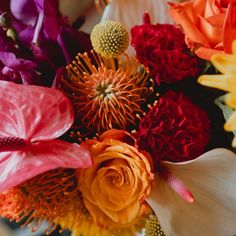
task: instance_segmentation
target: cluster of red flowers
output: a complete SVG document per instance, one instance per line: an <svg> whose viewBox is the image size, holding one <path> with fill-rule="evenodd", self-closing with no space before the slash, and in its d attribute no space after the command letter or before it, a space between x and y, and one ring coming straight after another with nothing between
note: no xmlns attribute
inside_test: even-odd
<svg viewBox="0 0 236 236"><path fill-rule="evenodd" d="M159 100L158 104L153 107L142 120L139 127L138 138L138 143L139 147L151 153L156 165L161 160L166 160L174 162L185 161L196 158L203 153L210 137L210 122L208 116L201 108L195 105L185 96L181 93L176 93L172 91L169 91Z"/></svg>
<svg viewBox="0 0 236 236"><path fill-rule="evenodd" d="M201 62L198 58L193 55L191 55L185 43L184 36L181 30L180 30L173 25L165 24L159 24L153 25L149 23L144 23L144 24L136 26L131 29L132 40L131 41L132 46L134 47L136 51L137 57L142 64L149 68L151 74L156 80L157 84L166 83L170 83L181 80L186 78L190 78L198 75L201 70Z"/></svg>

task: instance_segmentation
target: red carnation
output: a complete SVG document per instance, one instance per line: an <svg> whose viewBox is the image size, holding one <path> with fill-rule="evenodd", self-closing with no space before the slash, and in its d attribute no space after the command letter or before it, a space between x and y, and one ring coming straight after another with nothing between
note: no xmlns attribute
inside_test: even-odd
<svg viewBox="0 0 236 236"><path fill-rule="evenodd" d="M138 134L138 144L140 149L145 150L151 153L156 163L161 160L166 160L174 162L180 162L190 160L195 158L202 154L209 140L210 134L210 122L206 113L199 107L195 105L185 96L181 93L176 93L172 91L168 91L159 101L146 115L141 121Z"/></svg>
<svg viewBox="0 0 236 236"><path fill-rule="evenodd" d="M142 25L136 26L131 29L131 34L132 38L131 43L136 51L137 57L141 63L148 67L152 76L155 77L157 84L164 83L171 83L175 81L181 80L188 77L193 77L198 75L201 70L200 66L201 62L199 59L190 53L185 43L185 38L183 33L179 29L172 25L168 24L158 24L154 25L150 24L146 14L145 16L145 21L147 22Z"/></svg>

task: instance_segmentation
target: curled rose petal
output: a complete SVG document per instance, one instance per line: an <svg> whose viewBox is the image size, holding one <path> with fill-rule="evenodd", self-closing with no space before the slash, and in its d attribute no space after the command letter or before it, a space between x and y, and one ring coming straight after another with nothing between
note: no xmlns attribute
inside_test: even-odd
<svg viewBox="0 0 236 236"><path fill-rule="evenodd" d="M225 51L224 47L232 38L230 35L234 35L234 31L230 32L233 27L234 23L233 17L234 13L234 9L231 4L228 3L231 1L222 1L200 0L195 0L191 1L186 1L176 4L171 4L170 14L176 23L182 27L186 37L185 38L188 45L195 53L196 49L196 55L205 60L210 60L212 55L219 52L219 51L223 52ZM233 13L233 14L229 13L226 19L226 11ZM230 30L229 36L224 37L224 33L226 35ZM198 47L200 49L198 52Z"/></svg>
<svg viewBox="0 0 236 236"><path fill-rule="evenodd" d="M119 222L119 227L123 227L135 221L138 216L142 215L142 207L145 205L144 202L150 191L152 184L152 178L153 176L150 163L149 162L149 158L134 147L123 142L114 139L116 131L119 139L120 134L119 131L113 130L111 134L111 130L108 134L105 133L101 141L94 141L92 146L90 142L90 149L93 159L93 166L78 171L79 179L79 188L82 193L85 205L96 223L107 228L117 228ZM112 135L109 138L109 133Z"/></svg>

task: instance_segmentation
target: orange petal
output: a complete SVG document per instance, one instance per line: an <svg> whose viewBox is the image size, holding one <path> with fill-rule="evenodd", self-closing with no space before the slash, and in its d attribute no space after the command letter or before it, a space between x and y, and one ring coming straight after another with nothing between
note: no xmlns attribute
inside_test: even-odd
<svg viewBox="0 0 236 236"><path fill-rule="evenodd" d="M100 141L102 142L103 140L108 139L113 139L118 140L124 142L133 146L135 142L135 140L130 133L126 132L128 131L120 130L113 129L108 131L107 131L102 134L99 140Z"/></svg>
<svg viewBox="0 0 236 236"><path fill-rule="evenodd" d="M236 40L236 0L231 0L228 6L228 10L227 11L225 20L224 24L223 33L223 37L224 51L227 53L231 53L232 51L232 42L235 38Z"/></svg>
<svg viewBox="0 0 236 236"><path fill-rule="evenodd" d="M196 0L192 3L193 13L194 11L196 15L204 15L206 6L207 0Z"/></svg>
<svg viewBox="0 0 236 236"><path fill-rule="evenodd" d="M196 55L201 58L205 60L206 60L210 61L212 56L216 54L222 54L225 52L218 50L213 49L206 47L199 47L195 52Z"/></svg>
<svg viewBox="0 0 236 236"><path fill-rule="evenodd" d="M191 19L188 16L185 11L185 7L182 5L178 4L176 5L172 5L170 9L170 13L175 22L183 27L184 32L189 39L194 42L205 46L207 47L211 47L210 46L207 40L202 34Z"/></svg>
<svg viewBox="0 0 236 236"><path fill-rule="evenodd" d="M222 17L220 13L219 15L210 17L209 20L200 16L199 17L199 28L201 32L205 37L208 41L211 47L213 48L222 41L222 26L218 24L216 23L218 23L216 19L221 19Z"/></svg>
<svg viewBox="0 0 236 236"><path fill-rule="evenodd" d="M208 17L213 16L222 12L222 9L220 4L219 1L211 0L207 0L205 11L204 17Z"/></svg>

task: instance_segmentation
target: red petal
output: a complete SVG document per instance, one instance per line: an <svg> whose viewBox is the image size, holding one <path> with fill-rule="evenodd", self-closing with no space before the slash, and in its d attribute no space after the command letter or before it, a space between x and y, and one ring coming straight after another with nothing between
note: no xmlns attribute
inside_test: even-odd
<svg viewBox="0 0 236 236"><path fill-rule="evenodd" d="M223 37L224 51L227 53L232 53L232 43L235 38L236 40L236 0L231 0L228 6L228 10L227 11L225 20L224 24L223 33Z"/></svg>

